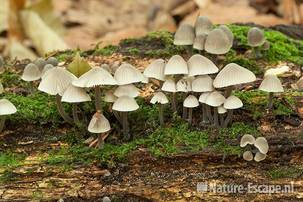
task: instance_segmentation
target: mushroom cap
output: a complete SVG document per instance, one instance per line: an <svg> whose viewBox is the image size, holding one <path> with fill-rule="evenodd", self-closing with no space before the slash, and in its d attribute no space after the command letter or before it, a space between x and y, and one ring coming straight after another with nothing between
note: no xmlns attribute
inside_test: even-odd
<svg viewBox="0 0 303 202"><path fill-rule="evenodd" d="M121 96L123 97L119 97L114 103L112 107L113 110L123 112L128 112L137 110L139 107L139 105L137 104L135 99L131 97L127 96Z"/></svg>
<svg viewBox="0 0 303 202"><path fill-rule="evenodd" d="M166 104L170 102L169 101L165 94L162 92L156 92L152 98L150 102L150 103L154 104L158 103L162 104Z"/></svg>
<svg viewBox="0 0 303 202"><path fill-rule="evenodd" d="M143 75L149 78L153 78L158 80L163 81L165 80L164 70L165 66L165 61L162 59L158 59L156 60L155 60L149 65L147 67L144 71Z"/></svg>
<svg viewBox="0 0 303 202"><path fill-rule="evenodd" d="M253 144L255 143L255 139L252 135L246 134L244 135L243 135L240 141L240 147L244 147L248 144L254 145Z"/></svg>
<svg viewBox="0 0 303 202"><path fill-rule="evenodd" d="M256 47L263 45L265 41L264 33L263 30L260 29L256 27L254 27L252 28L248 31L247 37L249 46Z"/></svg>
<svg viewBox="0 0 303 202"><path fill-rule="evenodd" d="M260 90L267 92L283 92L284 90L280 80L279 79L276 75L272 74L267 74L264 79L261 83L259 87L259 91Z"/></svg>
<svg viewBox="0 0 303 202"><path fill-rule="evenodd" d="M218 107L224 103L225 99L225 98L221 93L217 91L213 91L213 92L209 94L206 98L206 99L205 103L210 106L217 107Z"/></svg>
<svg viewBox="0 0 303 202"><path fill-rule="evenodd" d="M74 103L78 103L82 102L91 101L91 99L89 95L87 94L85 90L79 87L74 86L70 84L68 88L67 88L63 94L61 101L63 102Z"/></svg>
<svg viewBox="0 0 303 202"><path fill-rule="evenodd" d="M234 63L231 63L227 65L219 72L214 80L213 84L215 88L221 88L236 85L253 82L256 80L256 77L253 72L239 65Z"/></svg>
<svg viewBox="0 0 303 202"><path fill-rule="evenodd" d="M56 94L62 95L64 92L73 81L77 79L73 74L63 68L59 67L55 67L55 68L48 70L47 72L42 79L37 89L51 95L58 95Z"/></svg>
<svg viewBox="0 0 303 202"><path fill-rule="evenodd" d="M199 106L199 102L197 98L193 95L190 95L184 100L183 105L184 107L189 108L194 108Z"/></svg>
<svg viewBox="0 0 303 202"><path fill-rule="evenodd" d="M47 64L50 64L54 66L57 66L59 62L58 61L55 57L49 57L46 61Z"/></svg>
<svg viewBox="0 0 303 202"><path fill-rule="evenodd" d="M128 84L126 85L122 85L115 89L117 90L114 91L114 95L117 97L126 96L134 97L134 98L138 96L139 96L140 92L140 89L139 89L135 86L132 84Z"/></svg>
<svg viewBox="0 0 303 202"><path fill-rule="evenodd" d="M195 33L197 36L203 34L209 34L209 31L210 33L213 27L213 24L209 18L205 16L198 16L195 23Z"/></svg>
<svg viewBox="0 0 303 202"><path fill-rule="evenodd" d="M145 84L148 84L149 82L149 78L143 75L143 78L141 82Z"/></svg>
<svg viewBox="0 0 303 202"><path fill-rule="evenodd" d="M104 100L104 101L109 103L113 103L119 98L117 97L116 97L112 91L108 91L105 93Z"/></svg>
<svg viewBox="0 0 303 202"><path fill-rule="evenodd" d="M52 69L55 67L51 64L46 64L43 69L41 74L41 78L43 78L48 70Z"/></svg>
<svg viewBox="0 0 303 202"><path fill-rule="evenodd" d="M253 153L250 151L245 151L243 154L243 159L247 161L252 161L254 158Z"/></svg>
<svg viewBox="0 0 303 202"><path fill-rule="evenodd" d="M5 99L1 99L0 102L0 116L5 115L7 115L12 114L17 112L17 109L16 108L9 100Z"/></svg>
<svg viewBox="0 0 303 202"><path fill-rule="evenodd" d="M192 25L186 24L181 24L177 30L174 36L174 45L193 45L193 43L195 38L195 34L194 27Z"/></svg>
<svg viewBox="0 0 303 202"><path fill-rule="evenodd" d="M30 64L27 64L25 68L21 77L22 80L27 81L32 81L39 80L41 78L41 74L42 74L39 67L36 65L32 63L28 63Z"/></svg>
<svg viewBox="0 0 303 202"><path fill-rule="evenodd" d="M301 77L295 84L291 84L291 87L296 90L303 90L303 77Z"/></svg>
<svg viewBox="0 0 303 202"><path fill-rule="evenodd" d="M210 92L204 92L206 93L202 93L199 97L199 102L201 103L205 103L206 101L207 96L212 93Z"/></svg>
<svg viewBox="0 0 303 202"><path fill-rule="evenodd" d="M33 64L37 65L40 70L41 71L46 64L47 64L45 60L42 58L37 58L37 59L33 61Z"/></svg>
<svg viewBox="0 0 303 202"><path fill-rule="evenodd" d="M172 79L167 79L163 84L161 90L165 92L177 92L176 85L175 81Z"/></svg>
<svg viewBox="0 0 303 202"><path fill-rule="evenodd" d="M85 73L73 82L73 85L79 87L84 87L89 88L101 85L116 85L117 83L116 81L110 73L104 69L99 67L95 68L93 68L89 70L89 71Z"/></svg>
<svg viewBox="0 0 303 202"><path fill-rule="evenodd" d="M109 122L104 115L98 112L96 112L93 116L88 126L88 131L92 133L104 133L110 131L111 127Z"/></svg>
<svg viewBox="0 0 303 202"><path fill-rule="evenodd" d="M228 37L222 29L217 28L213 30L208 34L208 35L205 42L205 50L209 53L218 55L222 54L226 54L230 49L232 44L231 43Z"/></svg>
<svg viewBox="0 0 303 202"><path fill-rule="evenodd" d="M254 160L257 162L263 161L266 157L268 155L264 154L263 154L259 152L258 151L255 155Z"/></svg>
<svg viewBox="0 0 303 202"><path fill-rule="evenodd" d="M115 72L114 77L118 84L119 85L123 85L140 82L143 80L143 76L141 72L133 66L132 65L127 63L122 63Z"/></svg>
<svg viewBox="0 0 303 202"><path fill-rule="evenodd" d="M188 65L188 75L191 76L201 75L212 74L216 73L220 70L218 68L212 61L205 57L199 54L195 54L189 59L187 63Z"/></svg>
<svg viewBox="0 0 303 202"><path fill-rule="evenodd" d="M269 146L267 140L263 137L258 137L255 141L254 146L255 144L255 146L259 151L259 152L263 154L267 154L268 150L269 150Z"/></svg>
<svg viewBox="0 0 303 202"><path fill-rule="evenodd" d="M224 104L224 108L229 109L237 109L242 107L243 105L242 101L237 97L233 95L229 96L225 101Z"/></svg>
<svg viewBox="0 0 303 202"><path fill-rule="evenodd" d="M164 75L173 75L184 74L188 74L188 67L186 61L179 55L175 55L171 57L165 66L164 71Z"/></svg>
<svg viewBox="0 0 303 202"><path fill-rule="evenodd" d="M196 36L193 44L193 48L199 50L204 50L205 44L205 43L207 36L206 34L203 34Z"/></svg>
<svg viewBox="0 0 303 202"><path fill-rule="evenodd" d="M194 79L192 83L192 91L195 92L209 92L214 90L213 83L213 81L211 77L207 75L201 75L203 76L199 76Z"/></svg>
<svg viewBox="0 0 303 202"><path fill-rule="evenodd" d="M227 111L227 109L222 106L219 106L218 109L218 113L221 114L225 114Z"/></svg>
<svg viewBox="0 0 303 202"><path fill-rule="evenodd" d="M219 28L220 29L226 34L229 40L231 45L232 45L234 40L234 36L232 32L228 27L229 26L224 25L220 25Z"/></svg>
<svg viewBox="0 0 303 202"><path fill-rule="evenodd" d="M271 68L267 70L266 71L264 74L264 76L266 76L270 74L273 74L278 76L279 75L283 75L285 73L290 71L290 67L286 65L284 65L282 66L274 68Z"/></svg>
<svg viewBox="0 0 303 202"><path fill-rule="evenodd" d="M177 92L188 92L192 90L191 85L191 80L189 79L183 78L181 79L177 82L176 87Z"/></svg>

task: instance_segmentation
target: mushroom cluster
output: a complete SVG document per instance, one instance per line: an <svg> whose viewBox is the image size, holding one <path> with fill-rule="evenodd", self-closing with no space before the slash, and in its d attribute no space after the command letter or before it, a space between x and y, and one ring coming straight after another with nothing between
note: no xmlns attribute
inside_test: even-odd
<svg viewBox="0 0 303 202"><path fill-rule="evenodd" d="M266 138L262 137L255 138L251 135L245 134L247 135L243 135L240 142L240 147L245 148L245 152L243 154L243 159L247 161L251 161L254 160L257 162L263 161L266 157L269 149L269 146L267 141Z"/></svg>

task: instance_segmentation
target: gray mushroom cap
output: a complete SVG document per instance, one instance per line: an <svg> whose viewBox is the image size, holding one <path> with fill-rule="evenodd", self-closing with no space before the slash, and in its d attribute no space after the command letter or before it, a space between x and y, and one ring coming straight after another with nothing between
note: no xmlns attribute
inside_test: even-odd
<svg viewBox="0 0 303 202"><path fill-rule="evenodd" d="M225 25L220 25L219 28L220 29L226 34L230 41L231 45L232 45L234 40L234 36L231 30Z"/></svg>
<svg viewBox="0 0 303 202"><path fill-rule="evenodd" d="M213 28L213 24L209 18L205 16L200 16L198 17L197 18L195 24L195 33L197 36L203 34L208 34Z"/></svg>
<svg viewBox="0 0 303 202"><path fill-rule="evenodd" d="M247 161L252 161L254 158L253 153L250 151L245 151L243 154L243 159Z"/></svg>
<svg viewBox="0 0 303 202"><path fill-rule="evenodd" d="M46 61L47 64L50 64L54 66L57 66L59 62L55 57L49 57Z"/></svg>
<svg viewBox="0 0 303 202"><path fill-rule="evenodd" d="M267 140L263 137L258 137L255 142L254 144L257 149L258 149L260 153L264 154L268 154L267 153L269 149L269 146Z"/></svg>
<svg viewBox="0 0 303 202"><path fill-rule="evenodd" d="M206 34L203 34L196 36L193 44L193 48L199 50L204 50L205 44L205 43L207 36Z"/></svg>
<svg viewBox="0 0 303 202"><path fill-rule="evenodd" d="M257 47L263 45L265 41L264 33L263 30L260 29L256 27L254 27L250 29L247 35L248 43L249 45L253 47Z"/></svg>
<svg viewBox="0 0 303 202"><path fill-rule="evenodd" d="M187 24L181 24L177 30L174 37L174 45L193 45L195 37L194 29L191 25Z"/></svg>
<svg viewBox="0 0 303 202"><path fill-rule="evenodd" d="M231 44L230 40L226 34L222 29L216 28L217 29L212 30L208 35L205 42L205 50L209 53L218 55L222 54L226 54L230 49L231 48Z"/></svg>
<svg viewBox="0 0 303 202"><path fill-rule="evenodd" d="M242 136L240 143L240 147L244 147L249 144L251 145L255 144L255 139L252 135L246 134Z"/></svg>
<svg viewBox="0 0 303 202"><path fill-rule="evenodd" d="M263 161L266 157L268 155L264 154L263 154L259 152L258 151L255 155L254 160L257 162Z"/></svg>

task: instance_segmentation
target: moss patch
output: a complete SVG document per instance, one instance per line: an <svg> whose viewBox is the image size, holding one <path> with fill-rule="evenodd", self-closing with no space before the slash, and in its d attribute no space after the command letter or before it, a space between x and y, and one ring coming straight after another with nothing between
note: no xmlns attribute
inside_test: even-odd
<svg viewBox="0 0 303 202"><path fill-rule="evenodd" d="M274 169L267 172L267 175L271 178L275 180L278 179L285 178L289 178L293 179L300 178L303 174L303 169L302 167L292 166L282 166L284 167L274 168Z"/></svg>

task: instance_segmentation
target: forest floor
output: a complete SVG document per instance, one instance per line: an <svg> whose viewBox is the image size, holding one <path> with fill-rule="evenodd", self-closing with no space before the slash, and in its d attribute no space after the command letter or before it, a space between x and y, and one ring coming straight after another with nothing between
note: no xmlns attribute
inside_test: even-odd
<svg viewBox="0 0 303 202"><path fill-rule="evenodd" d="M103 196L108 196L113 201L225 201L266 201L289 200L298 201L303 199L303 140L302 113L303 93L290 90L290 84L296 81L301 64L299 59L303 49L303 44L275 31L267 30L266 35L272 46L262 60L248 59L249 49L245 43L246 26L231 26L236 37L234 47L230 54L220 59L220 67L229 62L236 62L252 70L261 78L266 68L281 65L290 65L291 71L282 77L286 92L276 96L274 110L270 112L265 110L267 95L256 90L260 80L249 86L237 89L234 93L242 99L245 107L235 113L234 123L228 129L218 129L208 128L199 124L199 112L194 118L194 125L190 126L178 117L172 116L168 108L165 113L167 122L161 129L157 124L157 109L148 102L151 93L156 86L141 86L143 98L138 99L140 109L130 115L130 123L143 123L131 127L134 136L132 141L125 141L113 116L106 114L114 129L106 141L103 149L88 148L83 142L92 135L82 129L64 124L57 113L53 98L36 90L37 83L30 84L22 81L20 77L25 62L9 63L13 67L6 70L0 77L7 92L3 95L15 104L19 110L16 115L8 117L6 130L0 134L0 201L57 201L61 198L65 201L102 201ZM156 57L168 58L173 54L182 54L187 60L189 56L184 49L172 46L172 37L170 33L159 32L150 34L144 38L123 40L118 46L113 46L81 52L92 64L97 64L127 61L138 67L144 67ZM259 194L255 193L218 193L197 191L198 183L237 185L247 186L249 182L255 185L267 184L284 186L293 183L295 189L290 193ZM261 162L245 162L241 156L243 151L239 146L239 138L245 134L267 137L270 147L267 159ZM73 50L54 54L59 60L69 62L73 55ZM94 112L91 104L80 106L89 118Z"/></svg>

